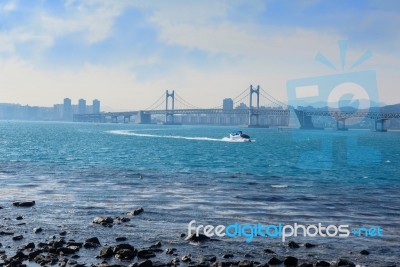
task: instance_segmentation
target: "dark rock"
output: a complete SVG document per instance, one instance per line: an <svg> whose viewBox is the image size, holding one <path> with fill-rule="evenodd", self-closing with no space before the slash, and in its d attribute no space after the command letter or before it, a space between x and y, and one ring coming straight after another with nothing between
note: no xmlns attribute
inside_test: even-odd
<svg viewBox="0 0 400 267"><path fill-rule="evenodd" d="M254 258L254 256L250 254L245 254L244 257L247 258Z"/></svg>
<svg viewBox="0 0 400 267"><path fill-rule="evenodd" d="M329 262L323 261L317 261L315 264L316 267L327 267L331 266Z"/></svg>
<svg viewBox="0 0 400 267"><path fill-rule="evenodd" d="M269 264L268 263L265 263L257 265L257 267L269 267Z"/></svg>
<svg viewBox="0 0 400 267"><path fill-rule="evenodd" d="M135 251L134 247L132 245L128 244L119 244L113 248L113 252L114 254L120 250L125 249L133 251Z"/></svg>
<svg viewBox="0 0 400 267"><path fill-rule="evenodd" d="M176 248L168 248L167 250L166 248L166 252L165 250L166 254L170 254L169 255L174 253L176 250Z"/></svg>
<svg viewBox="0 0 400 267"><path fill-rule="evenodd" d="M344 259L339 259L336 264L338 266L354 267L357 266L354 263L348 260Z"/></svg>
<svg viewBox="0 0 400 267"><path fill-rule="evenodd" d="M18 220L23 220L23 217L21 216L19 216L15 219Z"/></svg>
<svg viewBox="0 0 400 267"><path fill-rule="evenodd" d="M101 246L99 239L97 237L93 237L85 240L84 248L95 248Z"/></svg>
<svg viewBox="0 0 400 267"><path fill-rule="evenodd" d="M285 266L297 266L298 263L298 259L295 257L289 256L285 258L284 263Z"/></svg>
<svg viewBox="0 0 400 267"><path fill-rule="evenodd" d="M31 262L33 260L44 251L42 250L37 250L35 251L34 251L28 254L28 258Z"/></svg>
<svg viewBox="0 0 400 267"><path fill-rule="evenodd" d="M22 202L14 202L13 205L17 207L31 207L35 205L35 201L24 201Z"/></svg>
<svg viewBox="0 0 400 267"><path fill-rule="evenodd" d="M267 254L277 254L275 252L269 249L264 249L263 252Z"/></svg>
<svg viewBox="0 0 400 267"><path fill-rule="evenodd" d="M131 219L127 217L117 217L117 220L122 223L125 223L130 221Z"/></svg>
<svg viewBox="0 0 400 267"><path fill-rule="evenodd" d="M186 239L193 242L201 242L205 241L210 240L210 238L202 234L199 234L198 236L194 233Z"/></svg>
<svg viewBox="0 0 400 267"><path fill-rule="evenodd" d="M316 246L316 245L309 243L305 243L304 246L306 248L312 248Z"/></svg>
<svg viewBox="0 0 400 267"><path fill-rule="evenodd" d="M171 264L174 265L179 265L180 261L179 258L175 258L171 260Z"/></svg>
<svg viewBox="0 0 400 267"><path fill-rule="evenodd" d="M0 236L5 235L14 235L14 233L10 232L8 232L0 231Z"/></svg>
<svg viewBox="0 0 400 267"><path fill-rule="evenodd" d="M53 241L49 243L49 247L50 246L55 249L57 249L63 247L65 243L63 240L59 240L57 241Z"/></svg>
<svg viewBox="0 0 400 267"><path fill-rule="evenodd" d="M203 262L216 262L217 259L216 256L212 255L204 255L202 259Z"/></svg>
<svg viewBox="0 0 400 267"><path fill-rule="evenodd" d="M253 267L253 263L252 261L244 260L239 262L238 267Z"/></svg>
<svg viewBox="0 0 400 267"><path fill-rule="evenodd" d="M22 240L24 237L21 235L17 235L19 236L14 236L12 239L12 240L17 241Z"/></svg>
<svg viewBox="0 0 400 267"><path fill-rule="evenodd" d="M28 249L34 249L35 248L35 244L33 242L29 242L31 243L28 243L24 245L21 246L21 249L25 249L23 250Z"/></svg>
<svg viewBox="0 0 400 267"><path fill-rule="evenodd" d="M125 237L117 237L115 240L118 242L122 242L127 240L127 238Z"/></svg>
<svg viewBox="0 0 400 267"><path fill-rule="evenodd" d="M269 265L278 265L282 263L282 261L275 257L271 258L268 262Z"/></svg>
<svg viewBox="0 0 400 267"><path fill-rule="evenodd" d="M288 247L290 248L297 249L295 248L300 248L299 244L293 241L291 241L288 243Z"/></svg>
<svg viewBox="0 0 400 267"><path fill-rule="evenodd" d="M84 247L83 246L83 243L79 242L69 241L69 243L68 241L66 245L69 247L72 246L76 246L80 248Z"/></svg>
<svg viewBox="0 0 400 267"><path fill-rule="evenodd" d="M136 216L144 212L144 209L142 208L138 208L140 209L137 209L131 212L128 212L128 215L135 216Z"/></svg>
<svg viewBox="0 0 400 267"><path fill-rule="evenodd" d="M148 249L145 249L138 251L138 257L144 259L146 259L151 258L156 256L153 252L153 251Z"/></svg>
<svg viewBox="0 0 400 267"><path fill-rule="evenodd" d="M184 262L188 262L186 263L190 262L189 263L192 261L190 257L191 256L186 255L184 256L180 259Z"/></svg>
<svg viewBox="0 0 400 267"><path fill-rule="evenodd" d="M183 238L187 235L183 233L179 236L182 238Z"/></svg>
<svg viewBox="0 0 400 267"><path fill-rule="evenodd" d="M304 263L299 266L300 267L313 267L313 264L309 263Z"/></svg>
<svg viewBox="0 0 400 267"><path fill-rule="evenodd" d="M128 265L128 267L138 267L138 263L136 261L135 263Z"/></svg>
<svg viewBox="0 0 400 267"><path fill-rule="evenodd" d="M57 249L57 253L60 254L67 255L71 255L75 254L76 251L73 249L65 247L61 247Z"/></svg>
<svg viewBox="0 0 400 267"><path fill-rule="evenodd" d="M80 247L78 246L74 246L70 245L72 246L67 246L67 248L72 249L74 252L75 250L75 253L79 251L80 249Z"/></svg>
<svg viewBox="0 0 400 267"><path fill-rule="evenodd" d="M126 261L128 260L132 260L136 255L135 251L134 250L126 249L121 249L116 252L115 257L117 259Z"/></svg>
<svg viewBox="0 0 400 267"><path fill-rule="evenodd" d="M100 257L103 258L111 258L113 255L113 248L111 247L103 247L100 251Z"/></svg>
<svg viewBox="0 0 400 267"><path fill-rule="evenodd" d="M67 234L67 232L65 231L63 231L58 234L61 236L66 236Z"/></svg>
<svg viewBox="0 0 400 267"><path fill-rule="evenodd" d="M114 222L113 218L109 217L96 217L95 219L94 217L93 223L97 224L106 225L112 224Z"/></svg>
<svg viewBox="0 0 400 267"><path fill-rule="evenodd" d="M370 252L366 250L363 250L359 253L362 255L369 255L370 253Z"/></svg>
<svg viewBox="0 0 400 267"><path fill-rule="evenodd" d="M225 254L221 257L225 259L232 258L235 256L233 254Z"/></svg>
<svg viewBox="0 0 400 267"><path fill-rule="evenodd" d="M153 267L153 262L150 260L145 260L143 261L142 261L138 263L138 267Z"/></svg>
<svg viewBox="0 0 400 267"><path fill-rule="evenodd" d="M151 248L160 248L162 245L160 241L159 241L154 244L149 247Z"/></svg>

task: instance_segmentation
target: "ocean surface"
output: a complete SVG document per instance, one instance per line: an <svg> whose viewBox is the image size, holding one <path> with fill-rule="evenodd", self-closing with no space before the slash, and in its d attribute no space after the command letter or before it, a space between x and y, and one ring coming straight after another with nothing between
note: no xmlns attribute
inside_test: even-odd
<svg viewBox="0 0 400 267"><path fill-rule="evenodd" d="M370 266L382 263L400 263L400 132L379 133L361 130L339 132L327 129L322 131L302 131L295 129L267 129L224 127L111 124L94 124L39 122L13 122L1 121L0 126L0 207L0 230L15 227L19 222L14 219L18 213L31 220L24 227L28 239L34 226L45 228L44 239L66 229L69 238L80 239L97 235L105 243L112 243L116 236L127 236L135 246L145 246L159 240L184 251L191 250L179 236L187 232L188 223L195 219L197 224L226 225L234 223L291 224L296 223L333 225L348 224L350 229L362 227L380 227L383 231L383 237L350 236L346 238L332 237L292 237L284 242L278 238L257 237L247 243L243 237L232 238L223 237L209 245L216 254L228 251L255 254L268 247L281 255L289 254L305 259L333 260L342 257ZM116 217L143 206L145 212L124 226L115 226L112 230L92 224L93 217L102 215ZM239 129L250 135L255 142L231 142L226 137L230 132ZM286 246L288 241L317 243L316 249L308 250L303 247L294 251ZM11 203L20 200L35 200L37 204L33 209L16 210ZM3 246L16 246L10 237L0 236ZM370 252L370 256L363 256L359 252L364 249Z"/></svg>

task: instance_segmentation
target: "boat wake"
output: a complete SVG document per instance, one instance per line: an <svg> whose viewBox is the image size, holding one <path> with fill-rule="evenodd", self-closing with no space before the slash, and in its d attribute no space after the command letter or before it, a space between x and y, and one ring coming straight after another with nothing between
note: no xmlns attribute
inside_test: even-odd
<svg viewBox="0 0 400 267"><path fill-rule="evenodd" d="M245 141L239 139L237 140L233 140L229 137L225 137L220 139L216 138L204 137L192 137L188 136L170 135L159 135L155 134L139 133L129 130L111 130L113 131L108 131L109 133L119 135L136 136L140 137L159 138L174 139L195 140L204 141L225 142L243 142Z"/></svg>

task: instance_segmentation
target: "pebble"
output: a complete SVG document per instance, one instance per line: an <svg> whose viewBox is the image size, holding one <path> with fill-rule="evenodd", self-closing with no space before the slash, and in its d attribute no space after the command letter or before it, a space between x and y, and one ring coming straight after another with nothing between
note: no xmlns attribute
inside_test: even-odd
<svg viewBox="0 0 400 267"><path fill-rule="evenodd" d="M297 249L295 248L300 248L299 244L293 241L291 241L288 243L288 247L290 248Z"/></svg>
<svg viewBox="0 0 400 267"><path fill-rule="evenodd" d="M117 237L115 240L118 242L122 242L127 240L127 238L125 237Z"/></svg>
<svg viewBox="0 0 400 267"><path fill-rule="evenodd" d="M344 259L338 259L336 265L339 266L353 267L357 266L354 263L348 260Z"/></svg>
<svg viewBox="0 0 400 267"><path fill-rule="evenodd" d="M370 252L366 250L363 250L359 253L362 255L369 255L370 253Z"/></svg>
<svg viewBox="0 0 400 267"><path fill-rule="evenodd" d="M329 262L323 261L317 261L315 264L316 267L327 267L331 266Z"/></svg>
<svg viewBox="0 0 400 267"><path fill-rule="evenodd" d="M12 240L17 241L24 239L23 238L23 236L21 235L17 235L19 236L14 236L12 239Z"/></svg>

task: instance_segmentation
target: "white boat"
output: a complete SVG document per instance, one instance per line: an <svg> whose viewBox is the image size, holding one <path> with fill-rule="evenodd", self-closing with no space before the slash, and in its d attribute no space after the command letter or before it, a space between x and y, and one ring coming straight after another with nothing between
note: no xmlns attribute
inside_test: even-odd
<svg viewBox="0 0 400 267"><path fill-rule="evenodd" d="M230 138L231 140L238 141L247 142L251 142L251 139L249 135L245 134L242 133L242 131L238 131L236 132L230 133L229 139Z"/></svg>

